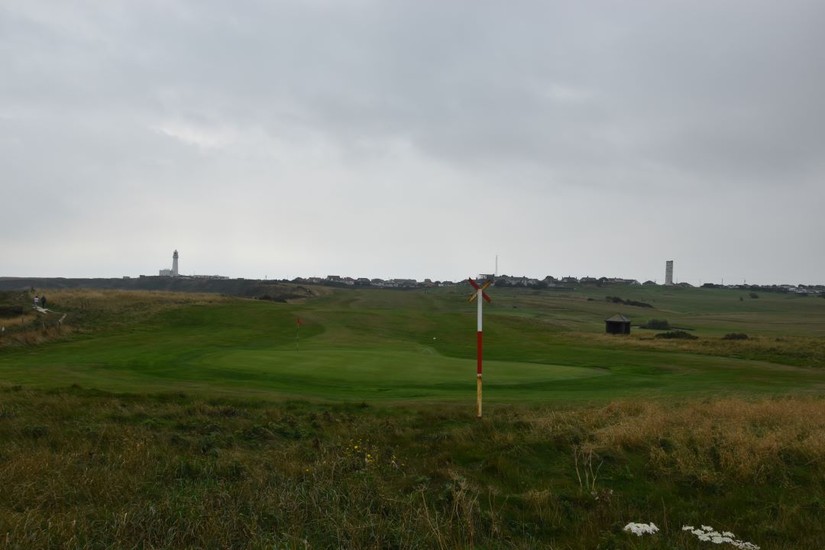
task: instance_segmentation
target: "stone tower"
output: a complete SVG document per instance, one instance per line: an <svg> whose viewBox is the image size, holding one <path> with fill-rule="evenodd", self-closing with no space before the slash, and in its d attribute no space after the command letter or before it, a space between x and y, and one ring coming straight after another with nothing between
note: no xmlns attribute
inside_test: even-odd
<svg viewBox="0 0 825 550"><path fill-rule="evenodd" d="M175 250L173 254L172 276L176 278L179 274L178 265L178 261L179 255L177 250Z"/></svg>
<svg viewBox="0 0 825 550"><path fill-rule="evenodd" d="M665 285L673 285L673 260L667 260L666 264Z"/></svg>

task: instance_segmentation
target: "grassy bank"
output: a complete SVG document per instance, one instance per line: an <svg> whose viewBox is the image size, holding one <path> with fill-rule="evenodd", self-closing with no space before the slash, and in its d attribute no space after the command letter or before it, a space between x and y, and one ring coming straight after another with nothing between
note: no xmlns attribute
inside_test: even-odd
<svg viewBox="0 0 825 550"><path fill-rule="evenodd" d="M707 524L765 548L820 549L825 533L821 519L825 513L825 406L820 398L793 398L618 402L582 407L491 407L487 419L475 420L466 408L447 405L384 408L365 404L323 405L297 401L273 404L205 400L180 394L154 396L112 395L76 388L48 393L4 386L0 391L0 537L6 548L184 548L370 548L536 548L709 548L681 526ZM661 532L641 539L622 530L627 523L653 521Z"/></svg>

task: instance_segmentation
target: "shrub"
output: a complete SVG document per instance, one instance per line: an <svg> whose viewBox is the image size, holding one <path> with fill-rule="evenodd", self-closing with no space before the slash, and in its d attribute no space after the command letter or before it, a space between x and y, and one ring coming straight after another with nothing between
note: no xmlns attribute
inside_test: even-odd
<svg viewBox="0 0 825 550"><path fill-rule="evenodd" d="M723 340L748 340L749 338L747 334L743 333L729 333L723 336Z"/></svg>
<svg viewBox="0 0 825 550"><path fill-rule="evenodd" d="M0 305L0 317L5 318L9 318L19 316L24 313L23 307L18 305Z"/></svg>
<svg viewBox="0 0 825 550"><path fill-rule="evenodd" d="M656 334L655 338L670 339L681 339L694 340L698 339L698 337L687 332L682 330L675 330L677 331L672 331Z"/></svg>
<svg viewBox="0 0 825 550"><path fill-rule="evenodd" d="M606 296L606 301L618 304L622 304L630 306L648 308L653 308L652 305L644 302L633 300L626 300L619 297L613 296Z"/></svg>
<svg viewBox="0 0 825 550"><path fill-rule="evenodd" d="M671 327L668 321L664 319L651 319L646 323L641 325L640 328L658 330L669 330Z"/></svg>

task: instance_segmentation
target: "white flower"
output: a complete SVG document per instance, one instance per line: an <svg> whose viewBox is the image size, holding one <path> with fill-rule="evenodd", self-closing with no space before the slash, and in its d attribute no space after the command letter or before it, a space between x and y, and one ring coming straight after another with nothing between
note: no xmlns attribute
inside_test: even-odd
<svg viewBox="0 0 825 550"><path fill-rule="evenodd" d="M689 531L701 541L706 542L712 542L715 544L720 544L727 543L741 550L760 550L760 547L752 543L738 540L732 532L727 531L720 533L710 526L702 525L700 529L697 529L692 526L687 525L682 527L682 531Z"/></svg>
<svg viewBox="0 0 825 550"><path fill-rule="evenodd" d="M646 534L654 534L659 531L658 527L652 522L648 524L642 523L635 523L631 522L626 525L623 530L627 532L631 532L639 536Z"/></svg>

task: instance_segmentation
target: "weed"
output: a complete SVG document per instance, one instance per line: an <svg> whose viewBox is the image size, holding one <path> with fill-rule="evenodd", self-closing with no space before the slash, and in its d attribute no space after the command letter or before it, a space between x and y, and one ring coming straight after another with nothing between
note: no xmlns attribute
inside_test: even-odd
<svg viewBox="0 0 825 550"><path fill-rule="evenodd" d="M738 540L732 532L726 531L720 533L710 526L702 525L699 529L689 525L682 526L683 531L689 532L697 537L699 541L710 542L716 544L728 544L742 550L760 550L759 546L749 542Z"/></svg>
<svg viewBox="0 0 825 550"><path fill-rule="evenodd" d="M632 533L638 536L642 536L648 534L654 534L659 531L658 527L652 522L648 524L642 523L635 523L631 522L626 525L623 529L623 531Z"/></svg>
<svg viewBox="0 0 825 550"><path fill-rule="evenodd" d="M573 445L573 451L574 465L580 489L587 491L592 496L596 497L598 495L596 487L599 472L603 464L603 460L599 462L598 466L594 469L593 464L594 457L598 458L591 446L587 445Z"/></svg>
<svg viewBox="0 0 825 550"><path fill-rule="evenodd" d="M677 330L656 334L654 338L665 339L674 339L693 340L697 340L698 337L685 331L681 330Z"/></svg>

